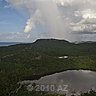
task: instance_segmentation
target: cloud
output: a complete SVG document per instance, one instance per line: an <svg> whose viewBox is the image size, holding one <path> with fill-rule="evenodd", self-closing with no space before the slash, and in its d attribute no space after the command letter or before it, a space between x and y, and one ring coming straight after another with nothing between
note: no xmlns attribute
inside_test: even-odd
<svg viewBox="0 0 96 96"><path fill-rule="evenodd" d="M74 31L77 33L79 32L83 32L81 33L84 34L88 32L96 32L96 0L9 0L13 7L18 8L23 7L28 9L29 18L26 21L25 27L24 28L24 32L27 33L33 34L35 33L31 31L37 30L39 24L40 27L41 25L46 28L45 33L47 33L48 36L56 38L61 38L69 40L75 40L79 38L80 37L82 41L82 37L78 35L78 36L71 33ZM31 36L27 36L30 38L31 38ZM87 36L89 36L88 34Z"/></svg>
<svg viewBox="0 0 96 96"><path fill-rule="evenodd" d="M35 29L37 23L41 23L41 14L39 10L38 9L33 13L35 14L31 16L31 14L29 19L28 19L25 27L24 30L25 33L32 31L32 29Z"/></svg>
<svg viewBox="0 0 96 96"><path fill-rule="evenodd" d="M55 0L57 4L61 6L65 6L72 5L72 4L74 1L77 2L74 0Z"/></svg>
<svg viewBox="0 0 96 96"><path fill-rule="evenodd" d="M85 9L87 10L77 11L75 12L75 16L82 16L82 18L86 19L90 19L95 18L96 20L96 11L91 9Z"/></svg>
<svg viewBox="0 0 96 96"><path fill-rule="evenodd" d="M36 40L37 37L34 35L28 34L30 33L25 34L24 32L10 32L6 33L0 33L0 41L1 41L5 42L3 41L7 42L31 42L35 40ZM33 36L34 36L34 37L33 38Z"/></svg>
<svg viewBox="0 0 96 96"><path fill-rule="evenodd" d="M13 6L17 7L19 6L23 6L27 8L29 12L29 17L26 23L24 30L25 33L26 31L26 33L31 31L36 28L37 28L39 22L39 25L42 25L47 28L45 28L47 31L49 35L50 33L50 37L62 38L66 38L67 36L67 32L65 34L65 31L67 31L66 25L66 22L63 27L63 20L66 21L68 21L64 18L62 18L61 13L60 15L59 9L56 3L56 1L52 0L47 1L45 0L41 1L37 0L29 0L27 3L27 0L9 0L13 5Z"/></svg>
<svg viewBox="0 0 96 96"><path fill-rule="evenodd" d="M24 31L25 33L30 32L34 27L35 29L35 25L31 17L29 20L28 18L28 20L25 27Z"/></svg>
<svg viewBox="0 0 96 96"><path fill-rule="evenodd" d="M83 34L87 33L85 34L89 33L87 34L91 33L90 34L94 32L96 32L96 11L91 9L84 9L86 10L79 11L79 10L74 12L76 17L82 17L82 18L79 22L75 23L71 23L71 28L74 33L74 31L77 32L82 32L82 34L85 33Z"/></svg>

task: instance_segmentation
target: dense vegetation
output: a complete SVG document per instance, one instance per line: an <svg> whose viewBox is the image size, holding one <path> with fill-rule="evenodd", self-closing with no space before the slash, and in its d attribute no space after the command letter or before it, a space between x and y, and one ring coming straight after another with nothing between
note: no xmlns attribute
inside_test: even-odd
<svg viewBox="0 0 96 96"><path fill-rule="evenodd" d="M45 40L41 39L43 40L37 40L36 42L28 44L19 44L11 46L5 47L0 47L0 96L16 96L11 94L12 92L13 94L18 87L17 82L22 80L29 79L34 79L39 78L44 75L50 74L70 69L84 69L88 70L88 69L96 71L96 43L94 42L88 42L76 44L67 42L68 41L61 40L57 40L53 39ZM23 94L23 92L27 92L25 91L23 91L19 93L22 93L21 95L15 95L18 96L28 96ZM65 59L63 58L57 58L61 56L67 56L69 57ZM38 96L42 96L40 95L35 95ZM43 95L46 96L48 95ZM94 96L96 95L91 95ZM27 95L29 96L31 95Z"/></svg>
<svg viewBox="0 0 96 96"><path fill-rule="evenodd" d="M90 90L90 91L86 93L82 93L81 96L96 96L96 92L92 90Z"/></svg>

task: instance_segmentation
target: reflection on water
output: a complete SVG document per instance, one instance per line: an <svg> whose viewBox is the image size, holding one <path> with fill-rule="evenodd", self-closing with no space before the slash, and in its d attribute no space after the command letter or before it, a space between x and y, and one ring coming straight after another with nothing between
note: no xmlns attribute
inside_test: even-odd
<svg viewBox="0 0 96 96"><path fill-rule="evenodd" d="M91 89L96 90L96 72L89 71L79 70L80 71L74 70L69 70L67 71L63 71L65 72L58 73L51 75L40 78L42 79L31 81L24 81L21 83L33 83L33 82L39 85L50 85L54 90L54 86L53 88L51 85L55 85L55 90L56 92L57 90L56 88L60 88L59 89L62 87L62 89L63 91L58 90L61 92L58 93L65 93L66 90L67 94L67 95L74 92L75 94L75 92L77 93L86 92ZM64 90L65 86L68 86L66 88L64 92ZM61 87L60 86L58 85L61 85ZM65 85L64 87L63 85L64 85Z"/></svg>

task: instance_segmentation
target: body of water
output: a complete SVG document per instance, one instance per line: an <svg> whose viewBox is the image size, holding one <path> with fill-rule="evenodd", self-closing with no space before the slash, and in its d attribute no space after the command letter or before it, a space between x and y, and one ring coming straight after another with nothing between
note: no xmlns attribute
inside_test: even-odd
<svg viewBox="0 0 96 96"><path fill-rule="evenodd" d="M33 86L32 84L34 83L39 86L35 87L39 90L36 91L40 90L43 91L43 90L55 92L62 94L65 94L66 92L67 96L69 96L73 94L78 94L82 93L87 92L91 89L95 90L96 92L96 72L84 70L69 70L67 71L66 71L59 73L54 74L43 77L42 76L39 80L27 81L22 81L21 84L28 84L27 88L28 86L27 90L31 91Z"/></svg>
<svg viewBox="0 0 96 96"><path fill-rule="evenodd" d="M19 44L19 42L0 42L0 46L7 46Z"/></svg>

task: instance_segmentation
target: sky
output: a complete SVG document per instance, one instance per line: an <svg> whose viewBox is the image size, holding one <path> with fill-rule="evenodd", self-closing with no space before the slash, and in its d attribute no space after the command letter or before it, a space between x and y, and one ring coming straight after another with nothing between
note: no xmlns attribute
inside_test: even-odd
<svg viewBox="0 0 96 96"><path fill-rule="evenodd" d="M72 42L75 41L79 42L82 41L96 41L96 0L54 0L0 0L0 42L32 42L37 39L48 38L62 39L67 40Z"/></svg>

